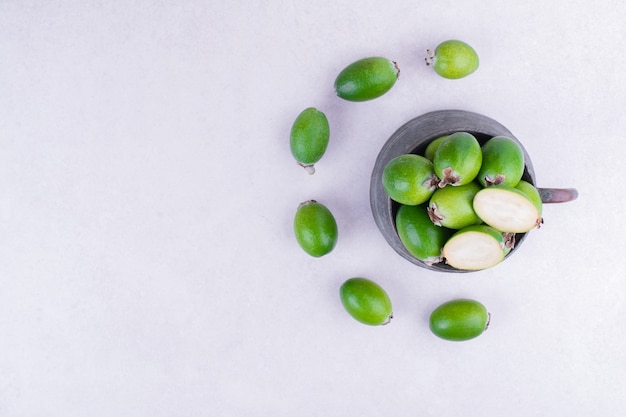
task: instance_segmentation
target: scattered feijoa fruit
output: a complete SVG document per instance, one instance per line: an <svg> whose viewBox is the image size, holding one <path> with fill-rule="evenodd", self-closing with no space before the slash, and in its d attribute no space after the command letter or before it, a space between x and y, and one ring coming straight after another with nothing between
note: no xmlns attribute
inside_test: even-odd
<svg viewBox="0 0 626 417"><path fill-rule="evenodd" d="M437 188L438 179L433 168L433 163L429 160L422 156L413 154L404 154L396 157L389 161L383 170L382 178L383 188L391 199L399 203L407 205L418 205L426 202Z"/></svg>
<svg viewBox="0 0 626 417"><path fill-rule="evenodd" d="M351 278L344 282L340 288L340 298L343 305L346 310L353 318L362 323L373 326L383 325L389 323L392 317L392 304L388 295L382 287L376 283L366 278L357 277Z"/></svg>
<svg viewBox="0 0 626 417"><path fill-rule="evenodd" d="M497 136L490 139L482 145L483 160L482 165L477 177L478 180L483 187L502 184L515 187L521 179L524 172L525 164L523 152L520 146L513 139L503 136Z"/></svg>
<svg viewBox="0 0 626 417"><path fill-rule="evenodd" d="M447 185L457 186L467 184L473 181L476 177L482 165L482 152L480 144L474 135L466 132L456 132L446 137L440 144L434 153L433 162L435 173L440 179L438 186L442 188Z"/></svg>
<svg viewBox="0 0 626 417"><path fill-rule="evenodd" d="M292 126L290 134L290 145L292 154L298 163L311 175L315 172L314 164L320 160L326 151L329 142L330 134L329 124L326 115L314 107L309 107L302 111L295 120Z"/></svg>
<svg viewBox="0 0 626 417"><path fill-rule="evenodd" d="M454 187L446 187L437 189L430 198L428 206L428 212L430 219L435 225L445 227L451 229L461 229L467 226L483 223L473 209L473 203L474 197L481 189L480 185L475 182L471 182L467 184Z"/></svg>
<svg viewBox="0 0 626 417"><path fill-rule="evenodd" d="M476 214L487 224L502 232L513 233L524 233L540 226L542 219L540 210L530 197L525 193L516 188L503 185L498 185L484 188L475 195L473 204Z"/></svg>
<svg viewBox="0 0 626 417"><path fill-rule="evenodd" d="M466 341L477 337L483 333L488 327L490 319L490 315L484 305L477 301L470 299L455 299L442 304L431 313L429 321L430 328L433 333L440 338L450 341Z"/></svg>
<svg viewBox="0 0 626 417"><path fill-rule="evenodd" d="M395 221L398 235L403 245L411 255L429 265L433 265L442 261L441 252L444 244L452 232L448 229L437 226L430 220L426 205L411 206L405 205L401 205L397 211Z"/></svg>
<svg viewBox="0 0 626 417"><path fill-rule="evenodd" d="M466 227L456 232L448 239L443 248L442 253L445 262L449 265L457 269L471 271L481 270L493 267L501 262L510 249L507 246L502 232L494 228L487 225L481 224Z"/></svg>
<svg viewBox="0 0 626 417"><path fill-rule="evenodd" d="M296 239L301 248L308 254L314 257L321 257L331 252L334 248L336 244L338 236L338 230L336 221L330 210L322 204L314 200L309 200L300 204L296 212L294 220L294 231Z"/></svg>
<svg viewBox="0 0 626 417"><path fill-rule="evenodd" d="M334 86L337 96L348 101L359 102L371 100L381 96L389 91L394 85L398 79L400 70L395 62L383 57L369 57L358 60L347 66L340 72L335 81Z"/></svg>
<svg viewBox="0 0 626 417"><path fill-rule="evenodd" d="M445 78L450 79L458 79L463 78L471 74L477 70L479 66L479 58L476 52L471 46L464 42L457 40L448 40L441 43L435 48L434 52L431 50L427 50L427 54L426 63L433 66L436 73Z"/></svg>

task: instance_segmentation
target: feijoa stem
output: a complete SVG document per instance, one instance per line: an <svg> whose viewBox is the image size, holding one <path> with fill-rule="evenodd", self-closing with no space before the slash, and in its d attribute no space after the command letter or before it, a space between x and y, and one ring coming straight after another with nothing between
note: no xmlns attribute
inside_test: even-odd
<svg viewBox="0 0 626 417"><path fill-rule="evenodd" d="M504 183L506 177L502 174L497 174L492 180L489 176L485 176L484 178L486 186L491 186L498 185Z"/></svg>
<svg viewBox="0 0 626 417"><path fill-rule="evenodd" d="M388 325L391 321L393 318L393 311L389 316L385 322L381 323L381 326Z"/></svg>
<svg viewBox="0 0 626 417"><path fill-rule="evenodd" d="M423 260L424 263L429 266L433 266L434 265L442 262L443 260L444 259L440 256L436 257L430 257Z"/></svg>
<svg viewBox="0 0 626 417"><path fill-rule="evenodd" d="M313 175L315 172L315 168L313 164L308 164L298 163L298 165L302 167L309 175Z"/></svg>
<svg viewBox="0 0 626 417"><path fill-rule="evenodd" d="M425 62L427 66L433 65L435 56L435 52L433 50L429 49L426 50L427 57L425 58Z"/></svg>
<svg viewBox="0 0 626 417"><path fill-rule="evenodd" d="M305 205L313 203L317 203L317 201L313 199L305 201L304 201L299 204L299 207L301 207Z"/></svg>
<svg viewBox="0 0 626 417"><path fill-rule="evenodd" d="M461 180L461 178L455 173L451 167L448 167L443 170L442 174L443 178L441 180L438 185L441 189L442 188L449 184L449 185L453 185L458 184Z"/></svg>
<svg viewBox="0 0 626 417"><path fill-rule="evenodd" d="M430 219L434 224L441 227L441 220L443 220L443 216L438 212L437 206L434 202L426 208Z"/></svg>
<svg viewBox="0 0 626 417"><path fill-rule="evenodd" d="M436 190L439 185L439 179L436 174L433 174L432 176L425 181L424 181L423 185L427 188L431 190Z"/></svg>
<svg viewBox="0 0 626 417"><path fill-rule="evenodd" d="M396 70L396 79L399 79L400 73L400 69L396 61L392 61L393 64Z"/></svg>
<svg viewBox="0 0 626 417"><path fill-rule="evenodd" d="M516 242L515 233L503 233L504 243L505 247L509 249L513 249L515 245Z"/></svg>

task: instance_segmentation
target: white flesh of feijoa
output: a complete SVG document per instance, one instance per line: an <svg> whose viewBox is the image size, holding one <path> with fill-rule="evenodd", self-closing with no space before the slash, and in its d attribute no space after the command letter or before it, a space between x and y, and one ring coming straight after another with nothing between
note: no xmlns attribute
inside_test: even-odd
<svg viewBox="0 0 626 417"><path fill-rule="evenodd" d="M489 187L478 192L474 198L473 205L474 209L477 214L485 223L502 232L513 233L525 233L538 226L541 220L541 216L536 207L528 197L522 193L505 188Z"/></svg>
<svg viewBox="0 0 626 417"><path fill-rule="evenodd" d="M448 240L443 249L442 255L448 265L461 270L480 270L489 268L495 266L503 260L505 255L502 244L492 236L486 233L475 231L468 231L454 236Z"/></svg>

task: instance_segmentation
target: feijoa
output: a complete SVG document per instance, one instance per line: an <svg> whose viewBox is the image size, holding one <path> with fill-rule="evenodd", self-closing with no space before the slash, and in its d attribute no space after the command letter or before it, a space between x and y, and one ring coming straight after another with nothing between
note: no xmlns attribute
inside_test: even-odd
<svg viewBox="0 0 626 417"><path fill-rule="evenodd" d="M523 152L520 146L513 139L503 136L497 136L490 139L482 145L483 162L477 177L478 180L483 187L502 184L515 187L521 179L524 172L525 165Z"/></svg>
<svg viewBox="0 0 626 417"><path fill-rule="evenodd" d="M439 44L435 49L435 51L427 50L427 54L426 63L433 66L436 73L445 78L452 79L459 79L468 76L477 70L479 66L479 59L477 53L471 46L464 42L457 40L448 40Z"/></svg>
<svg viewBox="0 0 626 417"><path fill-rule="evenodd" d="M529 196L525 193L516 188L503 185L497 185L482 189L475 195L473 204L476 214L487 224L502 232L513 233L524 233L540 226L542 218L540 211L537 206Z"/></svg>
<svg viewBox="0 0 626 417"><path fill-rule="evenodd" d="M482 189L476 182L471 182L467 184L454 187L446 187L437 189L431 197L428 206L428 213L432 222L436 225L452 229L461 229L467 226L482 223L482 220L478 217L473 208L473 200L476 193Z"/></svg>
<svg viewBox="0 0 626 417"><path fill-rule="evenodd" d="M340 298L343 305L346 310L353 318L362 323L373 326L388 324L392 317L392 304L388 295L382 287L376 283L368 279L359 277L351 278L344 282L340 288Z"/></svg>
<svg viewBox="0 0 626 417"><path fill-rule="evenodd" d="M292 154L298 163L311 175L315 172L314 164L320 160L325 153L329 142L330 134L330 129L326 114L313 107L309 107L302 111L295 120L292 126L290 134L290 145Z"/></svg>
<svg viewBox="0 0 626 417"><path fill-rule="evenodd" d="M446 263L455 268L462 270L475 271L489 268L498 264L502 261L509 250L506 246L503 233L487 225L482 224L480 225L468 226L454 233L447 241L442 250L442 255Z"/></svg>
<svg viewBox="0 0 626 417"><path fill-rule="evenodd" d="M395 62L383 57L369 57L358 60L349 65L342 70L337 77L334 84L335 91L338 97L349 101L360 102L374 99L381 96L389 91L394 85L398 79L400 70Z"/></svg>
<svg viewBox="0 0 626 417"><path fill-rule="evenodd" d="M432 161L434 159L434 155L436 151L443 139L444 139L448 136L446 134L445 136L441 136L431 141L427 146L424 153L424 156L428 159Z"/></svg>
<svg viewBox="0 0 626 417"><path fill-rule="evenodd" d="M444 303L439 306L431 313L429 321L430 328L433 333L440 338L451 341L464 341L472 339L482 334L488 327L490 320L490 315L485 306L476 300L468 299L456 299Z"/></svg>
<svg viewBox="0 0 626 417"><path fill-rule="evenodd" d="M331 252L334 248L336 244L338 236L338 230L336 221L330 210L322 204L314 200L309 200L300 204L296 212L294 220L294 231L296 239L301 248L308 254L314 257L321 257Z"/></svg>
<svg viewBox="0 0 626 417"><path fill-rule="evenodd" d="M476 177L482 164L482 152L480 144L474 135L467 132L456 132L443 139L439 146L436 150L433 159L434 170L440 181L438 185L442 188L447 185L451 185L455 186L467 184L473 181Z"/></svg>
<svg viewBox="0 0 626 417"><path fill-rule="evenodd" d="M448 229L436 226L430 219L427 210L426 205L413 206L401 205L397 211L395 220L397 233L404 246L411 255L428 265L432 265L441 262L442 259L441 254L442 248L450 234Z"/></svg>
<svg viewBox="0 0 626 417"><path fill-rule="evenodd" d="M383 187L390 198L399 203L407 205L418 205L426 202L437 188L438 179L433 169L433 163L429 160L422 156L413 154L404 154L396 157L389 161L383 170L382 179Z"/></svg>

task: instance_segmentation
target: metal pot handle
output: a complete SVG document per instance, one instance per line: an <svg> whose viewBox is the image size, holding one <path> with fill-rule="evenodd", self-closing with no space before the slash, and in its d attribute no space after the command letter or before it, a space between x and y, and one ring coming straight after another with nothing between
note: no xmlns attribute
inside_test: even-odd
<svg viewBox="0 0 626 417"><path fill-rule="evenodd" d="M560 203L569 202L577 199L578 195L578 191L573 188L537 188L541 197L542 203Z"/></svg>

